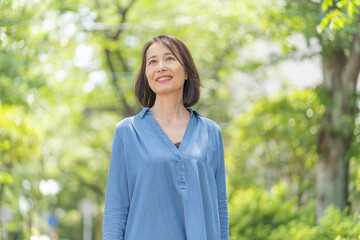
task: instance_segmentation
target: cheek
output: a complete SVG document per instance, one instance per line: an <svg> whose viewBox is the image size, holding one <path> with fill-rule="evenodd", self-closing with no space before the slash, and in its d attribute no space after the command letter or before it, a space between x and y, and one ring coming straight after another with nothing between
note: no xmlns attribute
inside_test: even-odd
<svg viewBox="0 0 360 240"><path fill-rule="evenodd" d="M145 74L148 80L149 78L150 80L150 73L148 69L145 70Z"/></svg>
<svg viewBox="0 0 360 240"><path fill-rule="evenodd" d="M146 75L148 79L152 79L150 78L152 77L154 72L154 68L150 66L151 67L146 67L145 71L145 75Z"/></svg>
<svg viewBox="0 0 360 240"><path fill-rule="evenodd" d="M184 79L186 76L186 72L184 68L182 66L178 71L179 73L183 75Z"/></svg>

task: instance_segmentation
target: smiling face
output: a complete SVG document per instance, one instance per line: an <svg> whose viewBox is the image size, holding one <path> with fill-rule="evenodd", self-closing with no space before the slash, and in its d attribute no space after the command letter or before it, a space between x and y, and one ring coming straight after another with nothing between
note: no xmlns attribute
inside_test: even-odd
<svg viewBox="0 0 360 240"><path fill-rule="evenodd" d="M154 91L156 95L163 95L177 93L182 99L182 96L185 78L187 78L185 70L183 66L170 50L163 44L159 42L155 42L154 44L150 46L146 53L146 67L145 72L150 88Z"/></svg>

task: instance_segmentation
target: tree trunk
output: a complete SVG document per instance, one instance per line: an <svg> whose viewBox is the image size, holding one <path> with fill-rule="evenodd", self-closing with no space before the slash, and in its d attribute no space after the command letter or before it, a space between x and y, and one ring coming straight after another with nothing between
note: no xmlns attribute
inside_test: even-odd
<svg viewBox="0 0 360 240"><path fill-rule="evenodd" d="M316 174L316 218L318 225L327 207L332 204L342 209L349 204L348 197L349 159L346 154L349 151L353 135L355 114L357 109L356 104L356 86L360 65L360 44L358 35L354 35L353 43L350 54L347 58L343 50L334 50L329 54L323 57L323 72L324 80L322 86L320 86L325 94L323 98L326 107L324 121L319 132L318 145L319 160L317 165Z"/></svg>

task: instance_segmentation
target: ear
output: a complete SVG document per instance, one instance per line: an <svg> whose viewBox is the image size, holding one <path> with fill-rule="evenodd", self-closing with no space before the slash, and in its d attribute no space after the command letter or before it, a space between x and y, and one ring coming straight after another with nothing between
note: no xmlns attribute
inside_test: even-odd
<svg viewBox="0 0 360 240"><path fill-rule="evenodd" d="M188 75L189 74L185 73L185 80L188 80Z"/></svg>

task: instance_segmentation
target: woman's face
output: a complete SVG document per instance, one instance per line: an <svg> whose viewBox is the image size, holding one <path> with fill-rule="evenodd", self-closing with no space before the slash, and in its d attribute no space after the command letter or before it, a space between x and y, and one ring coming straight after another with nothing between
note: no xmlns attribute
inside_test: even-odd
<svg viewBox="0 0 360 240"><path fill-rule="evenodd" d="M156 95L165 95L169 94L178 93L182 97L184 82L187 77L184 67L164 44L156 42L148 48L146 55L146 67L145 72L150 88L154 91Z"/></svg>

